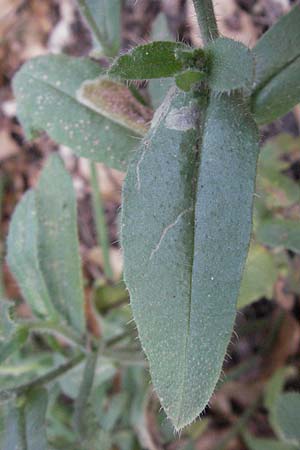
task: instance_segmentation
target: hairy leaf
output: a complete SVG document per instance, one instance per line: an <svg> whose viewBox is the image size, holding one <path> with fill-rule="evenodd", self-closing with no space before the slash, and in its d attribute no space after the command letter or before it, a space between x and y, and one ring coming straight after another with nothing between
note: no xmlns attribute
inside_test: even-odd
<svg viewBox="0 0 300 450"><path fill-rule="evenodd" d="M274 218L265 220L259 225L256 231L256 236L258 241L273 248L277 247L281 247L290 250L294 251L296 253L300 253L300 225L299 220L293 220L281 218Z"/></svg>
<svg viewBox="0 0 300 450"><path fill-rule="evenodd" d="M82 334L85 329L84 306L81 267L78 244L76 201L72 181L61 160L58 156L53 155L48 161L42 173L36 190L37 212L39 225L38 229L39 235L39 252L40 264L52 302L55 307L69 324Z"/></svg>
<svg viewBox="0 0 300 450"><path fill-rule="evenodd" d="M17 206L13 215L10 225L7 243L7 260L9 267L17 281L23 295L34 313L39 317L47 317L52 319L56 319L57 315L53 307L49 294L41 269L38 256L38 220L36 208L36 197L34 191L30 190L23 197Z"/></svg>
<svg viewBox="0 0 300 450"><path fill-rule="evenodd" d="M17 326L12 320L10 311L12 307L12 303L4 300L0 300L0 365L12 354L16 351L20 349L25 343L28 337L28 333L27 329L21 326Z"/></svg>
<svg viewBox="0 0 300 450"><path fill-rule="evenodd" d="M108 72L109 76L127 80L137 80L172 77L177 72L183 70L183 65L176 57L175 53L177 49L181 49L187 48L184 44L176 42L157 41L152 43L147 44L136 47L126 54L119 57L112 65Z"/></svg>
<svg viewBox="0 0 300 450"><path fill-rule="evenodd" d="M257 43L253 50L256 64L255 83L256 89L260 89L266 85L274 76L278 75L280 71L287 68L287 66L297 59L300 55L300 29L299 25L300 19L300 6L296 5L289 13L280 18L276 24L267 31ZM277 96L281 97L281 93L279 91Z"/></svg>
<svg viewBox="0 0 300 450"><path fill-rule="evenodd" d="M186 92L187 92L196 84L194 83L199 83L205 76L205 74L206 73L191 69L189 69L179 73L175 76L176 85L182 90Z"/></svg>
<svg viewBox="0 0 300 450"><path fill-rule="evenodd" d="M98 64L87 59L75 58L64 55L49 55L34 59L25 64L14 78L13 85L17 101L18 116L24 128L28 138L33 138L41 131L45 130L57 142L72 148L76 155L89 158L95 161L102 162L110 166L121 170L125 168L131 152L137 144L138 133L109 118L109 113L102 114L87 106L82 104L78 98L77 92L86 80L93 80L104 73Z"/></svg>
<svg viewBox="0 0 300 450"><path fill-rule="evenodd" d="M284 68L276 75L261 89L252 97L252 110L258 124L267 124L284 115L290 111L294 106L300 102L300 85L299 81L300 77L300 56L296 59L285 68ZM299 48L300 46L300 35L299 37Z"/></svg>
<svg viewBox="0 0 300 450"><path fill-rule="evenodd" d="M245 89L249 90L252 86L254 78L254 59L249 49L241 43L227 38L219 38L212 42L207 48L209 60L209 68L208 81L210 88L217 92L229 92L233 90L245 88Z"/></svg>
<svg viewBox="0 0 300 450"><path fill-rule="evenodd" d="M241 308L263 297L272 298L274 284L277 278L278 270L273 256L267 249L260 245L256 244L250 246L249 252L244 271L238 301L238 307Z"/></svg>
<svg viewBox="0 0 300 450"><path fill-rule="evenodd" d="M258 151L258 137L256 127L239 96L212 96L205 117L200 160L198 135L199 119L195 113L195 105L187 94L179 94L173 90L156 113L150 131L129 168L123 192L122 236L125 264L125 280L131 295L131 302L142 345L149 359L153 382L164 408L178 430L191 422L205 408L219 377L225 353L232 331L240 282L249 244L251 225L251 211Z"/></svg>

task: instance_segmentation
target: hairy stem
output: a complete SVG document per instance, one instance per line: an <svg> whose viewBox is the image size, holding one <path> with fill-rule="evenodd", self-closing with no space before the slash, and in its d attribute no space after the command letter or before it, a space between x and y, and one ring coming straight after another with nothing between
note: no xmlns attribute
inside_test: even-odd
<svg viewBox="0 0 300 450"><path fill-rule="evenodd" d="M105 218L104 207L101 193L99 187L99 183L98 176L96 168L96 164L92 162L90 166L91 168L91 180L92 194L93 214L95 222L96 227L96 231L98 243L102 247L103 262L103 266L105 275L110 281L113 277L113 273L109 257L109 246L110 248L107 225Z"/></svg>
<svg viewBox="0 0 300 450"><path fill-rule="evenodd" d="M219 37L219 34L212 0L193 0L194 5L197 16L198 22L200 29L204 45L206 45L212 41Z"/></svg>
<svg viewBox="0 0 300 450"><path fill-rule="evenodd" d="M51 382L57 378L73 368L82 362L85 357L85 354L80 354L56 368L41 376L36 378L31 381L12 388L6 389L0 392L0 400L10 399L9 398L14 395L19 395L33 388L39 387Z"/></svg>

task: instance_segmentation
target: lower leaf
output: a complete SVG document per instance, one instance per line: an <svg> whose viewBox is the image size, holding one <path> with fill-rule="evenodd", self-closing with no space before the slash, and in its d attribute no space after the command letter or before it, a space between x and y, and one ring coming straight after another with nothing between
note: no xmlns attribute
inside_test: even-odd
<svg viewBox="0 0 300 450"><path fill-rule="evenodd" d="M251 229L252 206L258 150L258 133L255 125L239 96L228 96L212 97L206 110L206 114L199 118L199 109L188 95L172 90L156 114L150 131L129 168L123 192L122 236L125 264L125 280L131 295L131 303L143 347L149 360L153 382L164 408L176 428L180 429L194 420L206 406L218 380L226 350L231 334L236 311L236 304L242 272L248 249ZM202 137L199 131L200 119L202 123Z"/></svg>

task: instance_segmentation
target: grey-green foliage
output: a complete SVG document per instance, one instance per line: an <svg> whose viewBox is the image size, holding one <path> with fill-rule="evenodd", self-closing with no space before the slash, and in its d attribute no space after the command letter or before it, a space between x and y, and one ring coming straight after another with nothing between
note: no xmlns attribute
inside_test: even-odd
<svg viewBox="0 0 300 450"><path fill-rule="evenodd" d="M36 193L30 189L23 197L17 206L10 225L7 243L7 262L22 292L33 312L39 317L47 317L51 319L58 318L52 304L50 297L41 269L38 254L38 221L36 203Z"/></svg>
<svg viewBox="0 0 300 450"><path fill-rule="evenodd" d="M85 330L84 306L82 280L78 245L76 200L71 178L67 173L60 158L53 154L43 171L35 191L29 191L20 202L13 216L9 232L8 243L8 254L7 258L9 266L16 278L23 294L35 314L49 319L64 320L82 336Z"/></svg>
<svg viewBox="0 0 300 450"><path fill-rule="evenodd" d="M230 92L236 89L244 89L248 91L251 89L254 79L254 60L252 54L248 48L243 44L228 38L219 38L211 43L206 50L208 54L208 72L209 70L208 81L209 85L213 91L220 92Z"/></svg>
<svg viewBox="0 0 300 450"><path fill-rule="evenodd" d="M256 76L252 98L252 108L257 120L258 124L268 123L286 113L300 101L300 89L299 85L300 69L300 5L296 5L289 13L285 15L269 30L262 37L254 48L253 51L256 63Z"/></svg>
<svg viewBox="0 0 300 450"><path fill-rule="evenodd" d="M201 106L188 96L175 91L170 94L157 112L150 131L129 168L123 194L122 233L125 267L125 281L130 290L132 307L142 344L148 357L153 381L161 402L176 428L181 428L192 421L205 408L219 377L223 360L232 330L240 281L249 243L251 227L251 209L255 179L256 162L258 153L258 135L255 125L240 96L211 97L205 116L201 118ZM203 120L202 139L198 134L200 120Z"/></svg>
<svg viewBox="0 0 300 450"><path fill-rule="evenodd" d="M46 433L45 420L48 398L47 390L43 388L38 388L28 393L26 396L4 404L5 416L5 421L4 434L2 438L3 446L3 450L47 450L48 448Z"/></svg>
<svg viewBox="0 0 300 450"><path fill-rule="evenodd" d="M12 303L5 300L0 300L0 365L12 354L21 348L25 343L27 339L28 335L27 329L21 326L17 326L12 319L11 315Z"/></svg>
<svg viewBox="0 0 300 450"><path fill-rule="evenodd" d="M105 56L114 56L118 54L120 47L120 34L121 12L121 0L77 0L78 5L81 12L91 30L94 39L94 43L97 51L99 46Z"/></svg>
<svg viewBox="0 0 300 450"><path fill-rule="evenodd" d="M48 161L42 173L36 191L38 224L38 239L40 266L45 278L52 302L56 309L65 320L81 334L84 334L85 326L83 289L78 239L76 200L71 177L65 170L62 160L54 154Z"/></svg>
<svg viewBox="0 0 300 450"><path fill-rule="evenodd" d="M75 154L105 163L109 166L119 169L124 169L132 150L137 144L138 133L110 119L108 114L104 115L83 104L78 97L78 92L82 84L87 80L93 80L103 74L103 70L97 63L85 58L74 58L64 55L49 55L34 59L25 64L14 78L13 85L18 105L18 116L28 138L33 138L40 132L44 130L55 140L61 144L71 147Z"/></svg>

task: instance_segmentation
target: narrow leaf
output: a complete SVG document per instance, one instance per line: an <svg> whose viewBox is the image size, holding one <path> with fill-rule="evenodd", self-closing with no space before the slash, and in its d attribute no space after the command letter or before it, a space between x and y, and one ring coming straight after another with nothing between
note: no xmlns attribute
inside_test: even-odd
<svg viewBox="0 0 300 450"><path fill-rule="evenodd" d="M121 9L121 4L120 0L77 0L78 6L92 33L96 47L102 48L105 56L114 56L118 53L120 46L120 31Z"/></svg>
<svg viewBox="0 0 300 450"><path fill-rule="evenodd" d="M176 42L157 41L152 43L147 44L136 47L126 54L119 57L112 65L108 72L109 76L127 80L138 80L158 78L165 78L173 76L177 72L183 69L182 63L177 59L175 54L177 49L182 49L187 48L184 44Z"/></svg>
<svg viewBox="0 0 300 450"><path fill-rule="evenodd" d="M143 347L149 359L153 382L163 406L176 428L181 428L191 422L205 408L218 380L235 317L237 297L251 232L251 214L258 149L258 135L256 127L239 96L223 96L211 99L206 112L200 158L197 134L199 118L195 114L195 106L187 94L179 94L173 91L167 98L154 117L152 128L130 166L123 191L122 240L125 263L125 280L131 295L131 303Z"/></svg>
<svg viewBox="0 0 300 450"><path fill-rule="evenodd" d="M276 75L261 89L256 92L252 99L252 110L258 124L267 124L284 115L300 102L300 85L299 81L300 77L300 56L282 70ZM299 48L300 46L300 35L299 37Z"/></svg>
<svg viewBox="0 0 300 450"><path fill-rule="evenodd" d="M52 302L55 307L69 324L82 334L85 329L84 306L81 267L78 244L76 201L72 181L61 160L58 156L53 155L48 161L42 173L36 190L37 210L39 225L39 252L40 264Z"/></svg>
<svg viewBox="0 0 300 450"><path fill-rule="evenodd" d="M28 138L33 138L40 132L44 130L57 142L72 148L76 155L89 158L95 161L101 162L118 169L124 169L132 151L137 144L138 134L133 130L129 129L109 118L108 114L102 114L81 103L77 96L77 92L85 80L92 80L104 73L98 64L88 59L74 58L64 55L49 55L34 59L25 64L14 78L13 85L17 102L18 116L24 128Z"/></svg>
<svg viewBox="0 0 300 450"><path fill-rule="evenodd" d="M300 55L300 29L299 25L300 21L300 6L296 5L291 9L289 13L280 18L277 23L264 34L253 49L256 65L255 86L257 90L260 89L268 83L274 76L278 75L281 70L287 68L287 66L297 59ZM278 93L281 98L280 91Z"/></svg>
<svg viewBox="0 0 300 450"><path fill-rule="evenodd" d="M299 220L292 220L281 218L272 218L263 221L258 227L256 231L256 236L258 241L273 248L279 247L287 249L295 252L296 253L300 253L300 225Z"/></svg>
<svg viewBox="0 0 300 450"><path fill-rule="evenodd" d="M3 445L3 449L8 450L28 450L26 443L25 420L23 411L19 408L17 406L13 400L5 404L5 415L4 434L2 437Z"/></svg>
<svg viewBox="0 0 300 450"><path fill-rule="evenodd" d="M227 38L219 38L214 41L207 47L209 62L208 61L209 67L208 81L210 88L217 92L229 92L233 90L244 88L248 90L251 88L254 80L254 59L249 49L241 43Z"/></svg>
<svg viewBox="0 0 300 450"><path fill-rule="evenodd" d="M56 319L57 315L54 310L44 278L41 269L38 257L38 224L36 206L36 199L34 191L28 191L23 197L16 208L13 215L10 225L7 243L7 261L11 271L16 279L23 295L34 313L39 317L46 317Z"/></svg>

